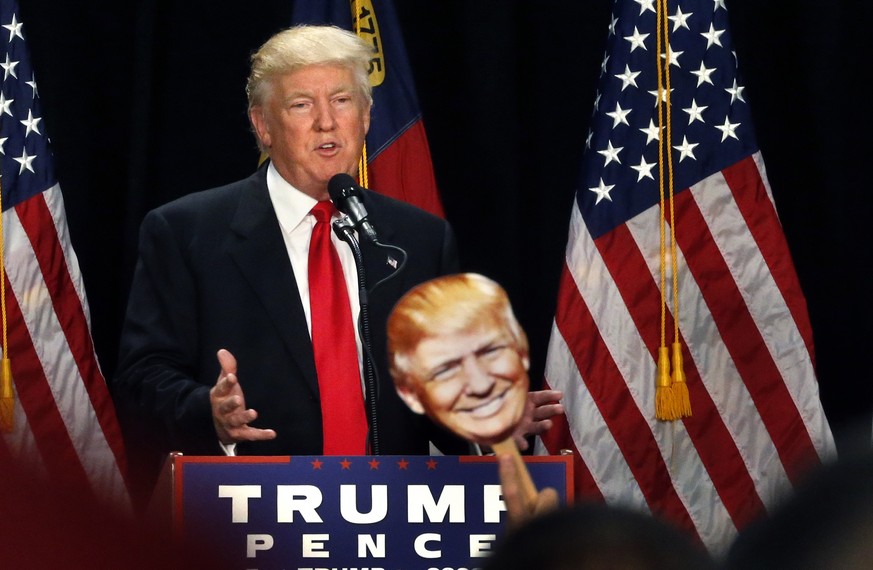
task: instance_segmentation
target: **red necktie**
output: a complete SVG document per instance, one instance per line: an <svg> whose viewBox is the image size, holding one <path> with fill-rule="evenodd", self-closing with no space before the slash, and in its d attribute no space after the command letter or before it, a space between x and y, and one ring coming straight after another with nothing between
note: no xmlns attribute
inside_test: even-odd
<svg viewBox="0 0 873 570"><path fill-rule="evenodd" d="M311 315L311 334L320 393L323 428L323 454L328 455L362 455L366 453L368 428L364 408L360 372L351 309L340 260L331 240L331 216L335 208L330 201L321 201L311 211L317 220L312 233L309 251L308 273Z"/></svg>

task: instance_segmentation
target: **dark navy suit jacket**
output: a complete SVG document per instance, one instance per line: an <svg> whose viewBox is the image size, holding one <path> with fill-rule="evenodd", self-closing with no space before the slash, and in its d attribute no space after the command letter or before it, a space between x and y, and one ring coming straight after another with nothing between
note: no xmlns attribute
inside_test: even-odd
<svg viewBox="0 0 873 570"><path fill-rule="evenodd" d="M149 212L141 225L139 253L120 344L120 358L112 390L123 423L161 452L180 451L187 455L222 454L213 425L208 394L220 371L215 352L225 347L237 358L240 383L248 406L260 414L252 426L277 430L275 440L237 444L238 455L318 455L322 453L321 415L318 384L309 334L287 251L266 185L265 166L248 178L223 187L188 195ZM428 440L433 440L447 453L465 453L466 447L422 416L412 413L398 397L387 369L385 326L392 307L402 294L420 282L458 270L457 249L449 223L407 204L366 190L363 199L381 242L398 246L408 253L408 262L396 278L389 279L369 296L370 331L378 378L378 426L380 454L428 454ZM394 271L401 255L367 243L361 244L368 285L373 285Z"/></svg>

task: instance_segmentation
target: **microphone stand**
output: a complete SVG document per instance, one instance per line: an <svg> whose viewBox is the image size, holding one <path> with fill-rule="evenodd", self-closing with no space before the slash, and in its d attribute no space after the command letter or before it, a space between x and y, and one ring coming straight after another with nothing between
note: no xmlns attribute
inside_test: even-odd
<svg viewBox="0 0 873 570"><path fill-rule="evenodd" d="M380 450L377 420L377 384L375 372L375 365L371 353L371 338L369 324L368 292L366 286L366 277L361 248L355 236L353 223L347 216L334 221L332 225L337 235L350 246L354 256L357 273L360 312L359 313L358 325L364 356L364 379L366 410L369 421L369 441L371 455L380 455Z"/></svg>

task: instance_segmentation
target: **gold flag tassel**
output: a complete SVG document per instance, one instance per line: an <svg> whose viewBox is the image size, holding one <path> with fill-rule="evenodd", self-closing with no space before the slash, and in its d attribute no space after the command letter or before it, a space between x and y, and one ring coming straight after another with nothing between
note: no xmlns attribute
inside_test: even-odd
<svg viewBox="0 0 873 570"><path fill-rule="evenodd" d="M362 151L362 155L359 161L358 169L359 179L359 183L362 187L367 188L369 187L368 175L367 162L367 152L366 143L363 144Z"/></svg>
<svg viewBox="0 0 873 570"><path fill-rule="evenodd" d="M14 392L12 375L11 370L11 361L6 358L2 358L2 369L0 369L0 432L7 433L12 433L14 426Z"/></svg>
<svg viewBox="0 0 873 570"><path fill-rule="evenodd" d="M659 187L659 212L660 256L659 260L660 280L660 345L658 354L655 399L655 415L658 420L674 420L674 402L670 372L670 363L669 350L666 345L666 255L664 221L665 196L664 181L664 87L662 83L662 77L660 55L663 51L662 44L662 28L663 10L659 1L657 13L656 56L658 71L657 75L658 87L658 117L659 135L658 139Z"/></svg>
<svg viewBox="0 0 873 570"><path fill-rule="evenodd" d="M690 397L685 377L681 343L677 341L672 344L672 389L674 401L675 411L677 418L691 417L691 412Z"/></svg>
<svg viewBox="0 0 873 570"><path fill-rule="evenodd" d="M672 385L672 381L670 373L670 362L669 349L664 346L659 348L655 405L656 418L660 420L671 420L675 419L675 400Z"/></svg>
<svg viewBox="0 0 873 570"><path fill-rule="evenodd" d="M672 153L669 143L672 139L670 98L671 94L669 28L665 16L667 12L667 0L659 0L657 14L657 45L656 54L657 64L658 96L659 200L661 321L655 399L655 415L658 420L673 421L691 415L690 400L684 369L681 344L679 338L679 311L678 256L675 232L674 187ZM672 279L674 330L674 341L672 345L672 357L666 343L666 288L667 254L664 215L665 206L669 206L670 246L670 259ZM666 157L666 177L664 166ZM663 62L660 54L664 54Z"/></svg>
<svg viewBox="0 0 873 570"><path fill-rule="evenodd" d="M11 362L8 357L7 314L6 310L5 293L6 287L4 250L5 246L2 216L2 185L0 185L0 319L2 326L2 361L0 361L0 433L12 433L14 426L14 401L15 395L11 367Z"/></svg>
<svg viewBox="0 0 873 570"><path fill-rule="evenodd" d="M673 394L673 420L691 416L690 398L685 375L679 329L680 312L679 307L678 254L676 235L674 189L672 154L667 144L669 203L671 238L672 291L674 308L674 341L672 345L672 382L671 386ZM671 124L670 94L670 82L669 42L667 42L667 54L665 62L666 104L667 114L666 129L666 137L668 141L672 141ZM667 0L661 0L663 5L663 12L667 13ZM669 34L665 23L664 38Z"/></svg>

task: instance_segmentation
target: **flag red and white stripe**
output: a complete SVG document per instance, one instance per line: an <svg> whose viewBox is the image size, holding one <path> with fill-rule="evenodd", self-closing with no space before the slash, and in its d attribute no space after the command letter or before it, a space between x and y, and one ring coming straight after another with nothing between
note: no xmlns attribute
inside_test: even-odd
<svg viewBox="0 0 873 570"><path fill-rule="evenodd" d="M538 453L574 452L576 497L633 506L669 519L696 536L714 552L723 552L741 529L791 491L805 471L835 455L834 441L821 405L815 372L812 333L803 297L783 234L744 100L736 96L735 61L730 53L724 3L700 0L669 9L689 25L685 38L680 31L671 36L671 50L683 54L674 73L673 110L674 148L684 141L697 143L694 153L681 159L676 152L675 234L678 266L679 328L693 416L677 421L658 421L654 411L658 349L661 343L660 224L671 221L658 207L657 166L650 178L639 169L657 164L650 126L655 101L645 83L645 60L637 60L630 39L654 28L655 16L638 3L617 1L610 33L610 42L580 186L572 212L567 250L545 370L546 385L564 391L565 417L535 445ZM722 78L735 92L708 86L687 70L707 68L727 71ZM706 32L716 30L726 57L721 61L707 46ZM705 103L711 114L696 122L680 111ZM641 70L638 89L621 89L627 70ZM599 150L624 148L617 164ZM615 116L618 109L637 119L623 126ZM667 312L667 343L672 342L673 316ZM722 119L738 136L723 136ZM671 311L672 286L668 277L666 296Z"/></svg>
<svg viewBox="0 0 873 570"><path fill-rule="evenodd" d="M2 153L3 233L8 352L15 387L14 416L11 432L0 434L0 468L28 474L36 484L44 482L92 494L101 503L118 508L129 508L129 497L123 474L126 468L122 438L106 383L99 366L90 332L90 315L78 261L71 245L60 187L55 180L35 85L15 2L3 0L0 9L3 55L8 67L2 86L0 122L0 149Z"/></svg>

